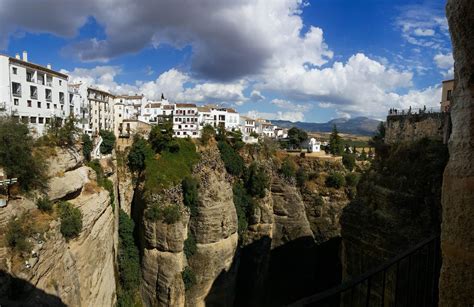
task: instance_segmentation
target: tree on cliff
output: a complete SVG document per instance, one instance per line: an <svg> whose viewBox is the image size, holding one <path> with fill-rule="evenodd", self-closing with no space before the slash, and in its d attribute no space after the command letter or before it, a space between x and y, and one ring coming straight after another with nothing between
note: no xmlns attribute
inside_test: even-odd
<svg viewBox="0 0 474 307"><path fill-rule="evenodd" d="M135 136L133 144L127 157L128 163L127 162L129 169L133 172L142 172L145 168L145 164L146 158L153 155L152 150L146 141L140 136Z"/></svg>
<svg viewBox="0 0 474 307"><path fill-rule="evenodd" d="M292 128L288 130L288 134L289 144L294 148L300 148L302 142L306 140L308 137L307 133L303 130L299 129L296 127L292 127Z"/></svg>
<svg viewBox="0 0 474 307"><path fill-rule="evenodd" d="M158 153L168 148L173 138L173 130L171 121L165 121L158 125L153 126L149 134L148 140L154 150Z"/></svg>
<svg viewBox="0 0 474 307"><path fill-rule="evenodd" d="M342 155L344 151L342 141L338 131L336 125L333 125L333 130L330 136L329 143L329 152L333 155Z"/></svg>
<svg viewBox="0 0 474 307"><path fill-rule="evenodd" d="M116 139L114 133L111 131L101 130L99 133L102 138L102 143L100 146L100 152L103 154L110 154L114 148Z"/></svg>

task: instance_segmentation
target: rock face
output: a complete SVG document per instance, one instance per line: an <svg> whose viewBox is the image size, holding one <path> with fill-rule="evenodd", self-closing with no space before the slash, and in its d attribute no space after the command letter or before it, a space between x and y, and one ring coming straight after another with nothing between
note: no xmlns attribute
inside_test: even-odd
<svg viewBox="0 0 474 307"><path fill-rule="evenodd" d="M45 229L42 240L32 239L34 249L39 257L29 259L32 268L26 269L23 263L19 263L7 253L4 253L6 261L6 271L16 278L25 281L23 289L17 288L13 290L22 294L16 298L21 304L40 306L44 304L57 305L61 303L71 306L113 306L116 300L115 268L116 246L116 229L113 209L109 200L109 193L103 189L96 186L92 189L82 188L86 184L90 184L88 176L93 171L87 167L80 167L76 169L77 165L73 166L72 160L58 161L56 166L62 165L63 169L58 167L54 170L62 177L53 177L50 182L49 194L52 199L61 199L68 195L68 201L81 210L83 217L83 227L80 236L67 242L60 232L60 221L53 216L39 213L33 201L26 198L14 200L2 211L0 227L4 227L11 216L27 212L31 215L34 220L33 225L40 225L46 219ZM70 191L77 192L72 197ZM11 214L3 214L7 209ZM54 158L58 159L59 155Z"/></svg>
<svg viewBox="0 0 474 307"><path fill-rule="evenodd" d="M444 174L443 187L443 218L441 230L442 266L439 287L439 306L466 306L474 302L474 218L474 122L474 27L474 2L467 0L448 0L447 13L453 45L453 53L455 61L455 82L454 97L451 114L453 126L449 146L450 158Z"/></svg>
<svg viewBox="0 0 474 307"><path fill-rule="evenodd" d="M407 142L412 142L426 137L436 139L442 139L444 130L445 118L449 114L445 113L425 113L423 114L397 115L387 117L386 125L385 140L388 143L394 143L402 141Z"/></svg>
<svg viewBox="0 0 474 307"><path fill-rule="evenodd" d="M73 170L83 165L84 160L83 156L76 149L70 148L55 148L55 155L49 157L48 162L48 173L49 177L60 177L62 173Z"/></svg>

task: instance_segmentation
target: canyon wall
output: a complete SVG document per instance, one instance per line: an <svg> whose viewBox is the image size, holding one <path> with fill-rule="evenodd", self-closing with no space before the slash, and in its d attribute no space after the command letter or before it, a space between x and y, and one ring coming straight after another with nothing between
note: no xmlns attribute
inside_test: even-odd
<svg viewBox="0 0 474 307"><path fill-rule="evenodd" d="M387 143L392 144L398 142L413 142L423 138L442 139L445 132L445 126L449 124L448 118L450 113L423 113L421 114L391 115L387 117L386 123L385 140Z"/></svg>
<svg viewBox="0 0 474 307"><path fill-rule="evenodd" d="M443 185L443 219L441 229L442 266L439 286L439 300L440 306L465 306L472 305L474 301L474 206L474 68L474 2L469 0L448 0L447 7L447 14L453 46L453 54L455 62L455 86L451 113L453 126L449 144L450 158L444 174Z"/></svg>
<svg viewBox="0 0 474 307"><path fill-rule="evenodd" d="M110 203L109 193L95 184L95 171L85 166L79 154L74 150L57 148L55 156L50 158L49 173L51 177L48 188L48 195L51 200L66 200L81 210L83 217L83 227L80 236L67 242L60 232L60 223L56 216L39 212L33 200L25 196L10 201L7 207L0 210L0 227L5 227L12 217L26 214L36 229L41 229L40 238L30 238L33 245L32 249L37 253L38 257L28 259L31 268L26 268L24 263L6 247L0 248L3 270L8 273L0 283L4 285L0 297L15 303L30 305L56 305L60 303L72 306L112 306L116 300L115 265L117 242L114 211ZM46 296L36 295L40 289ZM19 280L22 286L18 288Z"/></svg>

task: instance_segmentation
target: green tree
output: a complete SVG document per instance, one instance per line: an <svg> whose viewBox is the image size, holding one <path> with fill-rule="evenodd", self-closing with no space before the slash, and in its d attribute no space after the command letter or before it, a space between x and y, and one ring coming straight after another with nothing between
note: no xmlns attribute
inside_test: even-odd
<svg viewBox="0 0 474 307"><path fill-rule="evenodd" d="M263 167L259 167L254 161L249 167L246 172L245 185L246 189L251 196L262 198L265 197L266 191L267 186L268 188L269 183L269 179Z"/></svg>
<svg viewBox="0 0 474 307"><path fill-rule="evenodd" d="M78 236L82 230L82 215L81 211L70 203L66 202L62 202L59 206L59 213L61 220L60 231L66 239L70 239L74 238Z"/></svg>
<svg viewBox="0 0 474 307"><path fill-rule="evenodd" d="M299 148L301 147L301 143L307 139L308 137L307 133L303 130L300 129L296 127L293 127L288 130L288 135L289 145L293 147L294 148Z"/></svg>
<svg viewBox="0 0 474 307"><path fill-rule="evenodd" d="M355 156L352 154L344 153L342 157L342 162L344 166L345 166L347 170L352 171L354 168L356 164Z"/></svg>
<svg viewBox="0 0 474 307"><path fill-rule="evenodd" d="M380 123L376 132L372 138L369 142L369 146L374 147L375 152L376 156L382 159L387 157L389 154L389 146L385 143L385 139L386 129L384 123Z"/></svg>
<svg viewBox="0 0 474 307"><path fill-rule="evenodd" d="M140 268L138 247L136 247L133 235L134 227L134 221L120 208L119 219L119 248L118 261L121 285L126 290L137 289L140 281Z"/></svg>
<svg viewBox="0 0 474 307"><path fill-rule="evenodd" d="M182 183L183 197L183 201L184 205L191 209L190 210L191 216L196 216L198 212L197 208L198 206L198 189L199 185L198 181L194 178L190 176L188 176L183 179Z"/></svg>
<svg viewBox="0 0 474 307"><path fill-rule="evenodd" d="M244 162L241 156L235 151L233 147L229 145L226 141L219 141L218 146L222 160L223 160L226 170L232 175L236 176L240 176L244 169Z"/></svg>
<svg viewBox="0 0 474 307"><path fill-rule="evenodd" d="M112 131L102 130L99 133L102 138L102 142L100 146L100 152L103 154L111 154L114 148L116 139L114 134Z"/></svg>
<svg viewBox="0 0 474 307"><path fill-rule="evenodd" d="M247 192L247 191L240 180L235 182L233 186L233 199L234 205L236 209L238 220L238 225L239 239L242 238L248 226L248 223L250 216L253 212L253 200L251 196Z"/></svg>
<svg viewBox="0 0 474 307"><path fill-rule="evenodd" d="M48 197L42 197L44 198L39 198L36 203L38 209L44 212L51 212L53 208L53 204Z"/></svg>
<svg viewBox="0 0 474 307"><path fill-rule="evenodd" d="M329 152L333 155L342 155L344 150L343 151L343 146L341 138L337 129L337 125L334 125L333 128L329 141Z"/></svg>
<svg viewBox="0 0 474 307"><path fill-rule="evenodd" d="M40 155L35 153L34 143L32 138L26 125L10 118L0 118L0 166L3 167L6 173L9 178L18 178L19 185L24 191L34 188L43 188L47 182L45 172L46 166L44 158Z"/></svg>
<svg viewBox="0 0 474 307"><path fill-rule="evenodd" d="M23 218L18 218L12 217L7 225L6 236L6 241L9 247L16 251L23 252L27 252L30 247L30 245L26 239L28 235L27 231L23 225L24 223Z"/></svg>
<svg viewBox="0 0 474 307"><path fill-rule="evenodd" d="M354 173L348 173L345 177L347 187L348 186L352 187L356 187L359 181L360 177L358 173L352 172Z"/></svg>
<svg viewBox="0 0 474 307"><path fill-rule="evenodd" d="M127 157L127 164L129 168L132 172L137 172L141 173L145 168L145 162L147 158L152 156L153 154L152 150L146 141L141 136L136 136Z"/></svg>
<svg viewBox="0 0 474 307"><path fill-rule="evenodd" d="M196 240L194 235L190 232L189 231L187 239L184 242L184 247L183 249L185 254L188 259L196 253L197 249Z"/></svg>
<svg viewBox="0 0 474 307"><path fill-rule="evenodd" d="M93 144L91 139L89 135L87 134L83 134L81 140L82 138L82 142L83 146L82 149L84 157L87 160L85 161L90 161L91 157L91 153L93 149Z"/></svg>
<svg viewBox="0 0 474 307"><path fill-rule="evenodd" d="M362 151L360 155L359 160L364 161L368 160L367 159L367 153L365 152L365 148L362 148Z"/></svg>
<svg viewBox="0 0 474 307"><path fill-rule="evenodd" d="M154 150L158 153L166 149L168 149L170 144L173 139L173 135L172 122L167 120L157 125L153 126L149 134L148 140Z"/></svg>
<svg viewBox="0 0 474 307"><path fill-rule="evenodd" d="M214 128L210 124L206 124L203 128L201 132L201 142L203 145L207 145L212 138L215 138L216 134L216 132Z"/></svg>

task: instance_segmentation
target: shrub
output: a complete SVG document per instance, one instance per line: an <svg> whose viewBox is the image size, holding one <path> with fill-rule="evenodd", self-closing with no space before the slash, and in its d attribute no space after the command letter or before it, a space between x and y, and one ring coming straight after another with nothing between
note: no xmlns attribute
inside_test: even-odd
<svg viewBox="0 0 474 307"><path fill-rule="evenodd" d="M17 219L13 216L7 225L6 236L6 241L9 247L17 251L21 252L25 252L29 250L30 246L26 239L28 234L26 230L23 226L23 222L21 218Z"/></svg>
<svg viewBox="0 0 474 307"><path fill-rule="evenodd" d="M341 138L338 132L337 127L334 123L333 130L330 136L328 148L329 152L333 155L342 155L344 151L344 149Z"/></svg>
<svg viewBox="0 0 474 307"><path fill-rule="evenodd" d="M356 173L348 173L345 177L346 182L347 186L354 187L356 187L359 181L360 176Z"/></svg>
<svg viewBox="0 0 474 307"><path fill-rule="evenodd" d="M304 187L305 184L308 179L308 176L306 172L303 167L301 167L297 170L296 175L296 181L298 186L300 187Z"/></svg>
<svg viewBox="0 0 474 307"><path fill-rule="evenodd" d="M190 176L188 176L183 179L182 183L183 197L183 201L184 205L190 208L191 216L196 216L198 212L197 210L198 202L198 188L199 184L197 180Z"/></svg>
<svg viewBox="0 0 474 307"><path fill-rule="evenodd" d="M344 155L343 153L342 162L344 166L345 166L347 170L352 171L356 165L355 156L352 154L345 153Z"/></svg>
<svg viewBox="0 0 474 307"><path fill-rule="evenodd" d="M59 207L59 212L61 220L60 230L63 236L68 240L77 237L80 233L82 229L82 214L80 210L71 204L67 202L62 202Z"/></svg>
<svg viewBox="0 0 474 307"><path fill-rule="evenodd" d="M218 146L220 153L222 161L223 160L226 170L232 175L237 176L241 175L244 169L244 162L241 156L225 141L219 141Z"/></svg>
<svg viewBox="0 0 474 307"><path fill-rule="evenodd" d="M76 143L76 139L80 132L80 129L75 126L77 121L74 116L70 116L65 120L64 125L62 119L58 117L51 118L50 123L47 129L47 133L42 139L43 145L54 146L72 146Z"/></svg>
<svg viewBox="0 0 474 307"><path fill-rule="evenodd" d="M343 175L339 173L331 173L326 179L325 183L327 187L332 187L338 189L346 185L345 179Z"/></svg>
<svg viewBox="0 0 474 307"><path fill-rule="evenodd" d="M82 149L84 157L86 161L90 161L91 157L91 153L93 149L93 144L91 139L88 134L83 134L82 137L83 148Z"/></svg>
<svg viewBox="0 0 474 307"><path fill-rule="evenodd" d="M18 178L18 182L22 190L27 191L33 188L44 188L47 181L45 173L46 166L44 158L38 154L35 154L33 139L29 133L28 127L24 124L10 118L4 118L0 117L0 138L1 142L0 149L0 166L4 168L6 175L10 178Z"/></svg>
<svg viewBox="0 0 474 307"><path fill-rule="evenodd" d="M209 124L206 124L203 128L201 132L201 142L203 145L207 145L212 138L215 138L216 134L216 132L214 128Z"/></svg>
<svg viewBox="0 0 474 307"><path fill-rule="evenodd" d="M253 211L253 200L247 192L244 186L241 181L237 181L233 186L233 198L234 204L238 218L238 230L240 237L244 234L248 226L248 222Z"/></svg>
<svg viewBox="0 0 474 307"><path fill-rule="evenodd" d="M186 267L182 272L182 279L184 283L186 291L190 289L195 285L196 281L196 277L194 273L190 267Z"/></svg>
<svg viewBox="0 0 474 307"><path fill-rule="evenodd" d="M49 199L48 197L43 197L45 198L39 198L36 203L38 209L44 212L51 212L53 208L53 204Z"/></svg>
<svg viewBox="0 0 474 307"><path fill-rule="evenodd" d="M253 131L248 135L252 136L250 137L259 138L258 132L257 134L255 131Z"/></svg>
<svg viewBox="0 0 474 307"><path fill-rule="evenodd" d="M142 172L145 168L145 164L146 158L153 155L152 150L144 139L140 137L136 137L130 150L127 157L128 162L127 164L129 168L132 172Z"/></svg>
<svg viewBox="0 0 474 307"><path fill-rule="evenodd" d="M269 183L269 179L263 167L259 167L254 161L250 166L246 172L245 181L245 187L248 193L252 196L261 198L265 197L266 188L268 187Z"/></svg>
<svg viewBox="0 0 474 307"><path fill-rule="evenodd" d="M285 158L282 164L280 169L280 173L287 179L290 179L295 177L296 173L296 165L289 157Z"/></svg>
<svg viewBox="0 0 474 307"><path fill-rule="evenodd" d="M288 135L289 145L293 148L300 148L302 142L306 140L308 137L307 133L305 131L295 127L293 127L288 130Z"/></svg>
<svg viewBox="0 0 474 307"><path fill-rule="evenodd" d="M103 154L111 154L114 148L116 139L114 133L111 131L101 130L99 133L102 138L102 142L100 146L100 152Z"/></svg>
<svg viewBox="0 0 474 307"><path fill-rule="evenodd" d="M191 232L188 233L188 237L184 242L184 252L187 258L189 258L193 255L194 255L197 250L196 240L194 236Z"/></svg>
<svg viewBox="0 0 474 307"><path fill-rule="evenodd" d="M154 204L146 210L145 215L146 218L152 221L156 221L160 220L167 224L173 224L179 221L181 217L181 213L178 205L172 205L161 206L158 204Z"/></svg>
<svg viewBox="0 0 474 307"><path fill-rule="evenodd" d="M103 170L99 160L95 159L90 162L87 165L95 171L97 179L97 184L109 192L110 203L114 209L114 198L115 200L114 191L114 186L112 181L106 177Z"/></svg>

